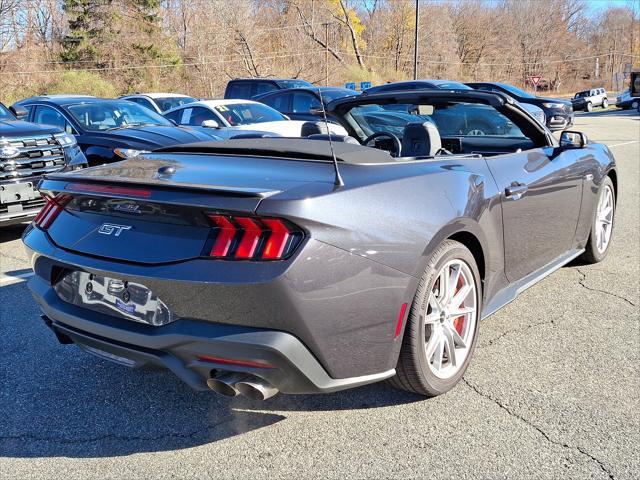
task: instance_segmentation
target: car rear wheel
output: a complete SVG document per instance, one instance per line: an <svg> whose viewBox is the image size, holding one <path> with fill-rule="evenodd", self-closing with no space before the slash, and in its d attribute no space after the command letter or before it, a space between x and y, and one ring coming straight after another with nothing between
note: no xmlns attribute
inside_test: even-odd
<svg viewBox="0 0 640 480"><path fill-rule="evenodd" d="M606 98L603 100L602 107L603 109L607 109L609 105L608 101Z"/></svg>
<svg viewBox="0 0 640 480"><path fill-rule="evenodd" d="M587 102L585 108L587 112L591 112L593 108L591 102Z"/></svg>
<svg viewBox="0 0 640 480"><path fill-rule="evenodd" d="M466 247L458 242L446 240L433 253L417 290L405 329L401 350L396 369L397 375L388 381L394 387L427 396L437 396L453 388L461 379L472 357L476 342L481 308L481 288L480 277L474 257Z"/></svg>
<svg viewBox="0 0 640 480"><path fill-rule="evenodd" d="M635 110L636 109L637 109L639 105L638 101L633 101L631 104L631 108Z"/></svg>
<svg viewBox="0 0 640 480"><path fill-rule="evenodd" d="M603 260L607 255L611 242L613 232L615 215L615 192L612 181L609 177L605 177L601 188L593 217L590 235L582 258L589 263L597 263Z"/></svg>

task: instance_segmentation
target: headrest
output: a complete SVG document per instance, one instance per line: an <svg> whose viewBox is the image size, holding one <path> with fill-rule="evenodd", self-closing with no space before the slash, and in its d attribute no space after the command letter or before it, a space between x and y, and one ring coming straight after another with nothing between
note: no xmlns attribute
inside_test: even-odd
<svg viewBox="0 0 640 480"><path fill-rule="evenodd" d="M328 134L329 130L326 123L322 122L305 122L301 128L301 137L307 137L311 135L318 134Z"/></svg>
<svg viewBox="0 0 640 480"><path fill-rule="evenodd" d="M403 133L401 155L403 157L430 157L434 156L441 150L442 146L439 131L434 122L411 122L406 125Z"/></svg>

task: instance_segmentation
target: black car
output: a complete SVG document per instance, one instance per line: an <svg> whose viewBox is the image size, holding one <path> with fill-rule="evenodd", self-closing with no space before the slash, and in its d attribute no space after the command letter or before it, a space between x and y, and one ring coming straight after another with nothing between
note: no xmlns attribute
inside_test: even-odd
<svg viewBox="0 0 640 480"><path fill-rule="evenodd" d="M429 90L346 97L327 106L349 134L348 142L282 138L247 139L173 146L110 165L48 176L39 188L58 207L48 220L36 219L22 237L35 273L28 284L43 313L42 318L62 344L75 343L89 353L129 367L164 366L195 389L266 400L277 393L327 393L388 379L393 386L431 397L453 388L462 378L474 352L481 321L575 257L592 264L606 258L614 229L617 183L614 155L605 145L589 142L581 132L564 131L559 140L506 95L479 91ZM426 112L453 109L473 115L480 105L497 118L506 118L514 127L507 135L442 137L438 126L422 118ZM362 113L392 105L409 105L413 118L399 135L377 130ZM157 381L122 371L122 382ZM557 331L570 343L573 331ZM168 165L176 168L172 175L165 174Z"/></svg>
<svg viewBox="0 0 640 480"><path fill-rule="evenodd" d="M238 78L229 81L226 87L224 97L226 99L251 99L256 96L270 91L283 89L311 87L313 86L310 82L298 79L251 78Z"/></svg>
<svg viewBox="0 0 640 480"><path fill-rule="evenodd" d="M35 187L44 174L86 167L87 160L77 145L74 137L55 127L44 127L18 120L12 112L0 103L0 227L29 220L36 215L45 202ZM23 109L17 108L19 114Z"/></svg>
<svg viewBox="0 0 640 480"><path fill-rule="evenodd" d="M286 115L293 120L320 121L324 118L320 96L321 95L325 105L336 99L350 96L359 95L356 91L339 87L300 87L280 90L263 93L251 99L265 104ZM327 115L328 120L335 122L335 119L331 118Z"/></svg>
<svg viewBox="0 0 640 480"><path fill-rule="evenodd" d="M214 135L177 125L147 108L126 100L89 97L59 96L40 96L19 101L13 106L28 109L27 119L35 124L53 126L75 136L80 147L86 156L90 166L117 161L137 155L141 151L146 151L172 145L204 141L219 140Z"/></svg>
<svg viewBox="0 0 640 480"><path fill-rule="evenodd" d="M478 90L491 91L507 94L519 102L525 104L532 104L542 109L545 114L547 127L551 130L561 130L573 124L574 116L574 110L571 101L561 99L542 97L538 97L516 87L508 84L496 82L471 82L466 84L471 87Z"/></svg>

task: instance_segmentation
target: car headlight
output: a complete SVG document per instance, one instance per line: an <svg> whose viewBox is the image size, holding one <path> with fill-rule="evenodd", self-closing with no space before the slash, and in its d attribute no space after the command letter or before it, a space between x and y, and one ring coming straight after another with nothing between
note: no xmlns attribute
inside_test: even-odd
<svg viewBox="0 0 640 480"><path fill-rule="evenodd" d="M565 106L561 103L544 102L542 105L547 108L562 108Z"/></svg>
<svg viewBox="0 0 640 480"><path fill-rule="evenodd" d="M123 148L117 148L113 150L115 154L120 157L126 159L135 157L143 153L148 153L148 151L144 150L131 149Z"/></svg>
<svg viewBox="0 0 640 480"><path fill-rule="evenodd" d="M75 137L75 136L72 135L67 133L63 133L61 134L55 134L54 136L60 145L65 146L63 147L68 147L77 145L77 141Z"/></svg>

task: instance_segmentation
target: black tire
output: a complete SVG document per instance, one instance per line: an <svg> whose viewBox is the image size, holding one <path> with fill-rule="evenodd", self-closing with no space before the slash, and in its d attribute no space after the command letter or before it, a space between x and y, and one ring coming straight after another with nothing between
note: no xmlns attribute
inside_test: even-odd
<svg viewBox="0 0 640 480"><path fill-rule="evenodd" d="M606 97L604 100L603 98L602 107L603 109L607 109L609 104L608 105L608 100Z"/></svg>
<svg viewBox="0 0 640 480"><path fill-rule="evenodd" d="M592 215L592 221L589 238L584 252L580 258L585 262L591 264L601 262L605 258L609 251L613 240L613 235L615 227L616 202L614 184L608 175L604 180L600 188L598 195L598 199ZM604 251L600 252L597 247L596 243L596 231L597 225L596 221L598 205L603 194L606 188L609 188L613 196L613 207L611 229L611 237Z"/></svg>
<svg viewBox="0 0 640 480"><path fill-rule="evenodd" d="M585 108L585 109L587 112L591 112L593 108L591 102L587 102Z"/></svg>
<svg viewBox="0 0 640 480"><path fill-rule="evenodd" d="M396 368L396 375L387 381L393 387L429 397L437 396L446 392L455 386L463 376L473 355L477 340L480 317L482 296L480 275L474 258L470 251L461 243L451 240L445 240L435 251L431 257L417 289L409 315L405 329L402 346ZM440 271L446 263L454 259L464 261L471 270L475 282L476 292L476 316L475 327L472 332L471 344L467 355L459 370L452 377L445 379L438 378L430 369L425 350L425 329L424 314L427 310L427 303L432 289Z"/></svg>

